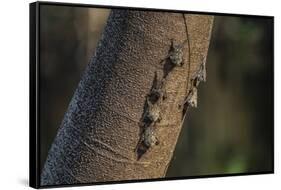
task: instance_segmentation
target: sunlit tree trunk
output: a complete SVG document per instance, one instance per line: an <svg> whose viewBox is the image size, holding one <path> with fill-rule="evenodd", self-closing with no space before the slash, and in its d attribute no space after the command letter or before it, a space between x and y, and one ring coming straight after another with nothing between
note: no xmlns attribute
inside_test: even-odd
<svg viewBox="0 0 281 190"><path fill-rule="evenodd" d="M139 179L157 178L165 176L166 170L172 157L181 128L184 115L182 104L193 86L191 81L201 68L204 58L206 58L210 39L213 17L204 15L193 15L189 14L142 11L113 10L110 15L101 39L92 60L86 69L71 101L60 128L48 154L41 176L41 185L67 184ZM143 128L142 122L147 108L147 98L157 77L165 82L166 98L161 102L160 109L161 120L154 125L154 133L158 141L158 145L148 148L139 158L137 152ZM177 44L184 42L188 37L188 42L183 47L183 65L172 67L172 63L168 56L171 49L171 39Z"/></svg>

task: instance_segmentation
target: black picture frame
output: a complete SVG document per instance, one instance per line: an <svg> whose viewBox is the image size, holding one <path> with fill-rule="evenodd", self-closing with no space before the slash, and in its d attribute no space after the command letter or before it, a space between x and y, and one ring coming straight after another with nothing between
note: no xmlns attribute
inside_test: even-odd
<svg viewBox="0 0 281 190"><path fill-rule="evenodd" d="M30 82L29 80L30 88L29 94L30 108L29 119L30 123L29 136L30 141L29 146L30 151L29 154L29 185L34 188L64 187L73 186L95 185L102 184L109 184L128 183L141 182L154 181L173 180L186 179L215 177L238 176L244 175L265 174L270 174L274 173L274 113L272 116L272 134L271 155L272 169L271 171L228 174L221 174L185 177L171 177L167 178L132 180L118 181L98 182L78 184L68 184L41 186L40 183L40 145L40 126L39 121L40 109L40 95L39 91L40 87L40 82L39 78L40 70L40 55L39 51L40 45L40 7L46 5L75 7L98 8L121 9L139 10L158 11L162 11L174 13L193 13L205 15L228 16L240 17L263 18L272 19L272 23L274 23L274 17L272 16L231 14L208 12L203 12L180 10L173 10L145 8L138 7L138 8L129 7L109 6L85 4L62 3L56 2L39 2L30 3L30 21L29 25L30 37ZM274 66L273 65L271 89L274 93ZM274 43L272 43L272 58L274 58ZM272 108L274 111L273 101L275 97L272 97ZM272 27L272 39L274 29Z"/></svg>

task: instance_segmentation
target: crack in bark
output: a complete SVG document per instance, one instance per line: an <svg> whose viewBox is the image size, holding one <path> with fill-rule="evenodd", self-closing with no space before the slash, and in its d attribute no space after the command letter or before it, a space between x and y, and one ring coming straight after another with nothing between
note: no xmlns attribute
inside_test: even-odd
<svg viewBox="0 0 281 190"><path fill-rule="evenodd" d="M105 154L98 150L92 147L87 143L83 141L82 142L83 144L91 150L95 152L97 154L101 156L117 162L129 164L136 164L143 165L147 165L150 163L148 162L139 162L133 161L126 159L118 159L114 157L110 156L108 155L110 154Z"/></svg>

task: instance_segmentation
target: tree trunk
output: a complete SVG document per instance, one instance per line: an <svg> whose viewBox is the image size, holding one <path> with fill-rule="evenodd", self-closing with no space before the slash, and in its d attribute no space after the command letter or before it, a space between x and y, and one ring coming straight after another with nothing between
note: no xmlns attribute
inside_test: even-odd
<svg viewBox="0 0 281 190"><path fill-rule="evenodd" d="M70 184L139 179L157 178L165 176L166 171L173 154L185 114L182 104L194 87L194 81L207 54L213 20L212 16L188 14L146 11L112 10L109 17L106 27L92 60L87 67L85 72L71 101L60 128L48 154L41 176L41 185ZM164 82L165 97L159 106L161 118L159 122L145 121L148 107L148 99L151 94L156 78ZM171 38L177 44L183 43L188 37L188 43L183 44L183 66L174 66L171 56ZM144 128L153 125L153 133L157 139L157 146L143 146L142 139Z"/></svg>

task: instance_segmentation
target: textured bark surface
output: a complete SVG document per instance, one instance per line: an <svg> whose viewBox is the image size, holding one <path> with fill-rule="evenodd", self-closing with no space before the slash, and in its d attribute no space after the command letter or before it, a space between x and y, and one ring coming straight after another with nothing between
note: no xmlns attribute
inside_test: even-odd
<svg viewBox="0 0 281 190"><path fill-rule="evenodd" d="M199 15L185 15L189 32L190 56L187 45L184 46L184 66L175 68L166 76L166 82L167 97L161 108L162 121L156 124L156 134L160 144L151 148L137 161L135 150L140 138L140 128L139 123L143 115L146 99L151 88L156 71L163 74L163 65L165 61L161 62L168 54L171 44L171 39L175 39L175 43L181 43L187 38L183 15L179 13L172 13L141 11L113 10L109 17L107 25L97 48L96 53L86 70L71 101L60 128L50 150L41 175L41 185L69 184L139 179L157 178L165 176L166 170L172 156L182 124L182 109L179 109L179 104L183 102L187 94L188 71L191 77L198 71L203 59L207 54L213 20L213 16Z"/></svg>

